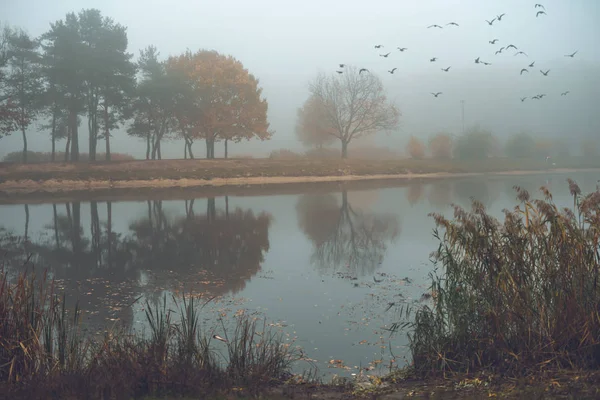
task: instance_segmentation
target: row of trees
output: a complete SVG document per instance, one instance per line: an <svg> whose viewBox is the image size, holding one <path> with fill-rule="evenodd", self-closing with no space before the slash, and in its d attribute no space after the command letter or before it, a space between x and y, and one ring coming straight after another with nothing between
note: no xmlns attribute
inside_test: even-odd
<svg viewBox="0 0 600 400"><path fill-rule="evenodd" d="M564 156L569 154L569 149L563 142L549 139L537 139L526 133L518 133L508 138L504 145L490 132L478 126L474 126L468 129L465 134L457 137L446 133L440 133L433 136L427 144L415 136L411 136L406 146L406 152L412 159L424 159L428 154L434 159L448 159L455 158L465 160L504 156L512 158L531 158L535 157L542 158L549 156ZM582 143L582 155L586 157L594 157L598 155L596 143L585 139Z"/></svg>
<svg viewBox="0 0 600 400"><path fill-rule="evenodd" d="M22 30L4 26L0 34L0 136L20 131L23 138L23 161L27 161L27 131L34 124L50 134L53 156L59 139L66 139L65 159L78 161L80 150L78 130L83 119L87 119L89 160L95 161L99 141L104 140L106 159L110 161L112 132L126 124L128 134L142 138L146 143L146 159L161 159L161 143L167 139L182 139L184 143L184 157L193 157L192 144L198 140L206 140L207 158L213 158L215 142L239 141L256 137L263 140L272 136L267 119L268 105L256 78L245 69L240 61L213 51L201 50L195 53L189 51L162 61L154 45L142 50L136 63L128 50L127 28L104 16L96 9L85 9L78 13L68 13L64 19L51 24L49 30L35 39Z"/></svg>

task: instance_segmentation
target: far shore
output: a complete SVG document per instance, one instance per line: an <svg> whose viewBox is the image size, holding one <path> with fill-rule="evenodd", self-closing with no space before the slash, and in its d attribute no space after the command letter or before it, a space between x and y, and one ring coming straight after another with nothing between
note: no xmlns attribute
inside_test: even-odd
<svg viewBox="0 0 600 400"><path fill-rule="evenodd" d="M305 190L312 190L319 186L332 188L332 184L343 184L357 189L378 187L403 186L415 180L453 179L480 176L497 176L571 173L600 171L600 162L593 160L582 160L574 157L560 161L559 167L549 168L547 163L537 160L522 160L492 159L474 162L427 160L293 160L247 159L213 160L174 160L85 163L0 164L0 203L13 203L22 196L30 199L98 196L110 198L122 195L135 198L143 193L146 197L155 193L174 191L185 198L187 193L202 197L230 194L285 194Z"/></svg>

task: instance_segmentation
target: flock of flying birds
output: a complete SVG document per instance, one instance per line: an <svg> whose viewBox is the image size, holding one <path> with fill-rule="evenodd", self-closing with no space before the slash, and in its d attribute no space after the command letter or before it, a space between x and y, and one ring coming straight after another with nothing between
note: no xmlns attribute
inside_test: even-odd
<svg viewBox="0 0 600 400"><path fill-rule="evenodd" d="M514 48L516 52L514 56L524 55L525 57L529 57L524 51L520 51L514 44L508 44L510 45L501 47L495 52L495 56ZM535 13L536 18L546 14L544 5L538 3L534 5ZM491 20L485 20L491 27L497 20L499 23L506 14L502 13ZM535 60L520 70L520 75L530 72L529 68L535 68ZM492 63L484 61L478 57L474 59L474 63L488 66ZM547 95L544 93L529 97L533 100L539 100ZM340 69L335 71L339 74L343 74L346 64L339 64ZM441 25L434 24L427 26L427 29L435 28L439 29L443 29ZM544 76L548 76L550 69L544 70L540 69L539 72ZM397 47L397 51L404 52L409 50L405 47ZM358 74L368 73L369 69L361 68ZM455 22L450 22L445 25L459 27L459 24ZM380 54L380 57L388 58L392 52L388 52L384 54ZM571 54L564 55L573 59L578 52L576 51ZM494 39L487 42L494 45L500 40ZM430 93L436 98L443 93L439 92L434 93ZM445 68L441 68L442 71L449 72L451 65ZM384 46L380 44L374 46L375 49L382 49ZM561 93L561 97L570 94L569 90ZM393 74L398 69L394 68L386 72ZM433 57L428 61L433 62L437 62L437 57ZM520 97L521 102L524 102L528 97Z"/></svg>

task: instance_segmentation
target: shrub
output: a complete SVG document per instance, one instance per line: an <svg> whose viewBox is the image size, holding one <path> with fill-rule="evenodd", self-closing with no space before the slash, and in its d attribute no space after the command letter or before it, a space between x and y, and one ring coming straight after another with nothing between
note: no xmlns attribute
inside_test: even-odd
<svg viewBox="0 0 600 400"><path fill-rule="evenodd" d="M536 144L533 138L529 134L525 133L519 133L509 138L506 144L505 149L505 153L507 157L514 158L529 158L535 156L536 148Z"/></svg>
<svg viewBox="0 0 600 400"><path fill-rule="evenodd" d="M32 163L51 162L52 158L50 152L38 152L28 151L27 156L28 163ZM4 157L3 161L7 162L22 163L22 151L10 152ZM123 153L111 153L111 161L119 161L136 160L133 156ZM55 161L60 162L64 161L64 152L55 152ZM79 153L79 161L89 161L89 153ZM105 153L96 153L96 161L103 161L105 158Z"/></svg>
<svg viewBox="0 0 600 400"><path fill-rule="evenodd" d="M423 159L425 156L425 146L422 141L415 137L416 136L411 136L407 145L406 150L411 158L416 159Z"/></svg>
<svg viewBox="0 0 600 400"><path fill-rule="evenodd" d="M284 344L282 335L266 326L257 326L255 319L248 316L238 316L234 333L227 340L228 358L218 359L211 347L211 336L201 330L200 305L195 297L172 298L172 305L167 305L166 297L156 306L146 301L145 310L150 336L144 337L128 332L115 330L99 340L84 335L80 329L79 310L69 313L66 309L64 299L57 296L54 284L21 272L14 283L9 283L7 275L0 269L0 377L0 389L7 398L93 398L90 394L101 394L101 398L139 398L146 396L171 394L175 397L188 394L207 399L206 394L241 386L252 391L290 376L291 363L301 358L301 352L288 343ZM260 330L262 335L255 334Z"/></svg>
<svg viewBox="0 0 600 400"><path fill-rule="evenodd" d="M439 275L434 271L432 286L433 307L422 306L416 313L409 338L415 371L422 374L471 371L491 368L501 373L523 374L534 368L597 368L600 364L600 284L600 254L598 250L600 238L600 190L583 197L577 184L569 179L569 188L574 200L573 209L561 209L553 203L551 194L542 186L545 200L532 200L525 190L515 187L520 204L513 210L506 210L503 224L488 214L481 203L473 201L470 213L456 205L452 221L439 214L432 214L436 225L434 235L440 242L438 250L432 254L434 263L444 271Z"/></svg>
<svg viewBox="0 0 600 400"><path fill-rule="evenodd" d="M599 153L598 155L597 141L589 139L585 140L583 140L581 144L581 154L583 157L590 158L594 158L598 157Z"/></svg>
<svg viewBox="0 0 600 400"><path fill-rule="evenodd" d="M454 156L462 160L485 159L495 154L496 141L491 132L488 131L477 126L471 128L463 135L457 139L454 149Z"/></svg>
<svg viewBox="0 0 600 400"><path fill-rule="evenodd" d="M302 155L300 154L287 149L278 149L280 150L275 150L270 153L269 158L272 159L298 159L302 158Z"/></svg>
<svg viewBox="0 0 600 400"><path fill-rule="evenodd" d="M432 157L438 159L452 159L453 141L451 135L443 133L440 133L431 138L429 142L429 146L430 152Z"/></svg>

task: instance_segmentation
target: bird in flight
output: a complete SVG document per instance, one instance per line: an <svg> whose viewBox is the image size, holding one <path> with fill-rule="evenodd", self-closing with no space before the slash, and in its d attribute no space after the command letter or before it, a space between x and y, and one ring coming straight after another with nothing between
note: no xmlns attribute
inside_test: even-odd
<svg viewBox="0 0 600 400"><path fill-rule="evenodd" d="M493 45L494 44L498 41L498 39L494 39L488 42Z"/></svg>
<svg viewBox="0 0 600 400"><path fill-rule="evenodd" d="M396 67L394 68L393 69L388 71L390 74L394 74L394 73L397 68Z"/></svg>
<svg viewBox="0 0 600 400"><path fill-rule="evenodd" d="M442 71L448 72L451 67L451 66L448 67L444 69L445 68L441 68Z"/></svg>
<svg viewBox="0 0 600 400"><path fill-rule="evenodd" d="M482 61L483 64L487 66L492 64L491 63Z"/></svg>
<svg viewBox="0 0 600 400"><path fill-rule="evenodd" d="M495 52L495 55L501 54L504 48L503 46L502 48Z"/></svg>
<svg viewBox="0 0 600 400"><path fill-rule="evenodd" d="M528 55L524 52L522 51L520 51L516 53L515 52L515 56L520 55L518 54L522 54L526 56Z"/></svg>
<svg viewBox="0 0 600 400"><path fill-rule="evenodd" d="M368 69L365 68L361 68L359 71L359 75L363 73L361 72L369 72Z"/></svg>
<svg viewBox="0 0 600 400"><path fill-rule="evenodd" d="M384 47L383 45L375 45L374 48L378 49Z"/></svg>
<svg viewBox="0 0 600 400"><path fill-rule="evenodd" d="M430 59L430 62L434 62L438 59L435 57L434 57Z"/></svg>
<svg viewBox="0 0 600 400"><path fill-rule="evenodd" d="M523 102L528 98L526 97L522 97L524 98L520 98L521 102Z"/></svg>
<svg viewBox="0 0 600 400"><path fill-rule="evenodd" d="M539 15L546 15L545 11L539 11L536 13L536 17L539 17Z"/></svg>
<svg viewBox="0 0 600 400"><path fill-rule="evenodd" d="M342 74L344 72L342 71L337 70L336 71L338 74Z"/></svg>
<svg viewBox="0 0 600 400"><path fill-rule="evenodd" d="M436 25L438 24L434 24L432 25L431 25L427 27L428 29L434 27L442 29L442 26Z"/></svg>
<svg viewBox="0 0 600 400"><path fill-rule="evenodd" d="M492 23L497 19L495 18L490 21L486 20L485 20L490 26L494 24Z"/></svg>
<svg viewBox="0 0 600 400"><path fill-rule="evenodd" d="M575 52L571 54L565 55L565 57L569 57L573 58L578 51L575 51Z"/></svg>
<svg viewBox="0 0 600 400"><path fill-rule="evenodd" d="M408 49L406 48L397 47L399 48L397 49L401 52L403 52Z"/></svg>
<svg viewBox="0 0 600 400"><path fill-rule="evenodd" d="M534 8L543 8L545 11L545 7L541 4L537 3L539 4L535 4Z"/></svg>
<svg viewBox="0 0 600 400"><path fill-rule="evenodd" d="M550 71L551 70L548 70L545 72L541 70L539 71L545 76L547 76Z"/></svg>
<svg viewBox="0 0 600 400"><path fill-rule="evenodd" d="M522 73L525 72L530 72L525 68L524 68L520 71L520 75L524 74Z"/></svg>
<svg viewBox="0 0 600 400"><path fill-rule="evenodd" d="M516 50L518 50L518 49L515 45L511 44L506 47L507 50L512 47L513 48Z"/></svg>
<svg viewBox="0 0 600 400"><path fill-rule="evenodd" d="M455 22L451 22L445 25L449 25L458 26L460 25Z"/></svg>
<svg viewBox="0 0 600 400"><path fill-rule="evenodd" d="M344 68L345 66L345 64L339 64L340 69L341 68Z"/></svg>
<svg viewBox="0 0 600 400"><path fill-rule="evenodd" d="M480 63L480 57L478 57L473 61L476 63Z"/></svg>
<svg viewBox="0 0 600 400"><path fill-rule="evenodd" d="M501 14L496 17L498 21L501 21L502 17L506 14L504 13Z"/></svg>
<svg viewBox="0 0 600 400"><path fill-rule="evenodd" d="M380 54L381 57L383 57L387 58L391 53L388 52L387 54Z"/></svg>
<svg viewBox="0 0 600 400"><path fill-rule="evenodd" d="M561 96L565 96L569 93L571 92L567 91L562 93L561 92Z"/></svg>
<svg viewBox="0 0 600 400"><path fill-rule="evenodd" d="M535 63L535 61L530 64L529 63L529 67L533 68Z"/></svg>
<svg viewBox="0 0 600 400"><path fill-rule="evenodd" d="M430 93L435 97L437 98L441 93L442 95L442 92L432 93L434 92Z"/></svg>

